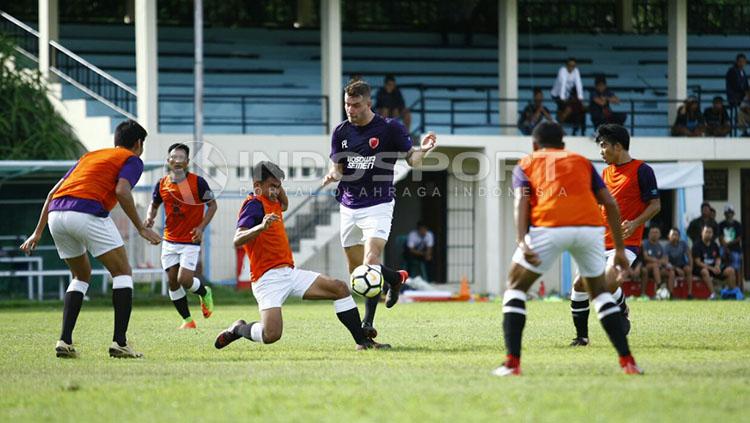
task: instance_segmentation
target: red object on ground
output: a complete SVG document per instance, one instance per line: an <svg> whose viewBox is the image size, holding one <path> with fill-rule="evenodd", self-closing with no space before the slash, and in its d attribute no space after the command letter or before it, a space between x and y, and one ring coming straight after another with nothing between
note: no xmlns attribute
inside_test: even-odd
<svg viewBox="0 0 750 423"><path fill-rule="evenodd" d="M237 264L236 267L236 273L237 277L236 282L236 290L251 290L251 285L249 269L249 262L246 261L246 256L245 252L243 248L237 248L236 251ZM246 263L248 268L244 269L243 268ZM243 270L247 271L243 273Z"/></svg>

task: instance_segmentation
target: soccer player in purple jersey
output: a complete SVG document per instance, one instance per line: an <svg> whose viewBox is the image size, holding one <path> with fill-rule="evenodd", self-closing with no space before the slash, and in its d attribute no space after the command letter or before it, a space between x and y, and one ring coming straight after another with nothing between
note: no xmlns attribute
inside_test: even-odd
<svg viewBox="0 0 750 423"><path fill-rule="evenodd" d="M426 135L419 146L414 146L406 129L399 121L381 117L372 111L371 89L369 84L363 80L351 81L346 87L344 99L347 120L338 125L332 134L331 167L323 182L324 186L333 182L339 182L336 197L340 204L341 224L341 242L346 254L350 273L359 265L365 264L378 266L390 288L386 296L386 308L396 305L401 287L408 277L407 271L390 269L380 263L380 258L389 236L395 200L395 188L393 184L393 168L397 159L404 156L411 168L420 166L423 158L436 146L436 136L433 132ZM367 298L362 326L367 337L371 339L377 336L377 332L372 325L379 298Z"/></svg>

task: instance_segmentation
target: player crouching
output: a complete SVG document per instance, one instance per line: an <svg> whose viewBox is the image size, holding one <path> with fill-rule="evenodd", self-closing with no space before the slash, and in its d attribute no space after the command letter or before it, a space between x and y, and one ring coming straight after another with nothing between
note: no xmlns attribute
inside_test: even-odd
<svg viewBox="0 0 750 423"><path fill-rule="evenodd" d="M250 261L252 289L260 310L261 320L249 323L240 319L218 335L215 341L215 348L220 349L243 337L258 343L269 344L278 341L282 334L282 317L281 306L290 295L309 300L334 300L334 307L338 318L350 332L359 350L374 348L390 348L388 344L379 344L365 337L361 328L361 321L358 309L346 283L316 272L295 268L283 220L282 213L288 208L288 199L281 183L285 176L283 171L274 163L266 161L257 164L253 170L254 193L249 195L242 205L234 238L234 246L243 247Z"/></svg>

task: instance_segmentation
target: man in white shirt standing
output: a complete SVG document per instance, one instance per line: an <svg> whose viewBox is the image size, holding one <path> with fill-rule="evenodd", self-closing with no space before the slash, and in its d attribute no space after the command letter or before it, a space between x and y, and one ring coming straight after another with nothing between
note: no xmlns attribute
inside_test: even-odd
<svg viewBox="0 0 750 423"><path fill-rule="evenodd" d="M428 264L432 259L433 248L435 244L433 233L423 221L419 221L416 228L409 233L406 246L407 264L407 269L410 275L420 275L425 281L429 281Z"/></svg>
<svg viewBox="0 0 750 423"><path fill-rule="evenodd" d="M580 126L583 133L584 128L581 122L585 122L585 110L583 106L584 95L580 73L576 65L576 59L571 57L566 60L566 64L559 69L555 82L551 91L552 98L556 101L558 110L557 117L559 123L573 123L575 128Z"/></svg>

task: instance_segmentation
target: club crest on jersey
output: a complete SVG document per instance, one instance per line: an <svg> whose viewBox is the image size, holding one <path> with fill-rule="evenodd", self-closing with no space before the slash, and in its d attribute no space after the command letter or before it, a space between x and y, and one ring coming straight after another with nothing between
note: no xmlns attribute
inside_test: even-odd
<svg viewBox="0 0 750 423"><path fill-rule="evenodd" d="M346 139L341 142L341 148L343 149L347 149L348 147L347 142L349 141L347 140Z"/></svg>
<svg viewBox="0 0 750 423"><path fill-rule="evenodd" d="M379 144L379 139L375 137L369 139L369 146L373 149L377 148Z"/></svg>

